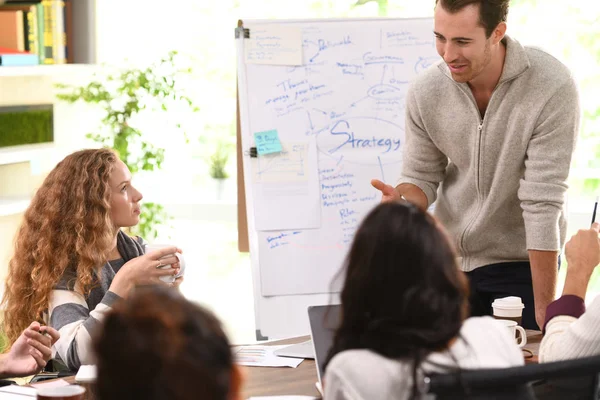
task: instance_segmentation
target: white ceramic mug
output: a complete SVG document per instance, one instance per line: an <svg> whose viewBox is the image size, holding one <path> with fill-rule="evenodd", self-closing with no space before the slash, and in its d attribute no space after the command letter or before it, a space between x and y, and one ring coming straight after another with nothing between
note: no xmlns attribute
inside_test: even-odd
<svg viewBox="0 0 600 400"><path fill-rule="evenodd" d="M516 331L519 331L520 335L520 339L517 344L521 348L527 344L527 339L525 330L521 326L517 325L517 322L510 320L498 320L502 325L509 329L509 331L511 335L511 337L515 338L516 336Z"/></svg>
<svg viewBox="0 0 600 400"><path fill-rule="evenodd" d="M182 254L177 252L173 254L177 257L180 265L180 270L178 274L174 276L173 275L163 276L160 277L161 280L167 283L172 283L178 278L184 275L185 267L186 267L185 260ZM145 252L147 253L161 249L167 247L174 247L173 245L165 244L145 244ZM165 269L172 268L172 264L167 264L158 268Z"/></svg>

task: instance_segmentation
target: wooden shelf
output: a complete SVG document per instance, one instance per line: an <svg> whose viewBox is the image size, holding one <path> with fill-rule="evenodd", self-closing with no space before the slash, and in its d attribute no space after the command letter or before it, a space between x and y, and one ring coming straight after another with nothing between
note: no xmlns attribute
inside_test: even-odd
<svg viewBox="0 0 600 400"><path fill-rule="evenodd" d="M7 148L0 148L0 165L12 164L24 162L28 162L34 159L42 153L52 151L54 148L54 143L46 143L42 144L28 145L5 147Z"/></svg>
<svg viewBox="0 0 600 400"><path fill-rule="evenodd" d="M21 213L25 211L29 205L31 200L29 197L0 197L0 217L13 215Z"/></svg>
<svg viewBox="0 0 600 400"><path fill-rule="evenodd" d="M57 76L89 71L91 71L96 66L92 64L59 64L55 65L46 65L24 66L0 66L0 78L5 77L39 76Z"/></svg>

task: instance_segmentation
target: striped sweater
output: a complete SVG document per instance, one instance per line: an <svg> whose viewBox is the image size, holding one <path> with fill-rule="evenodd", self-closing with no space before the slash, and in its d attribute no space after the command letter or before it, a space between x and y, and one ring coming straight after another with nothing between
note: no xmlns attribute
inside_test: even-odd
<svg viewBox="0 0 600 400"><path fill-rule="evenodd" d="M583 299L573 295L564 295L549 305L546 312L545 335L540 345L539 356L539 362L548 362L600 355L600 296L596 297L586 310L585 304Z"/></svg>
<svg viewBox="0 0 600 400"><path fill-rule="evenodd" d="M59 370L65 370L76 371L82 365L94 363L92 348L92 338L106 314L121 297L108 290L116 274L127 261L140 255L144 254L144 243L141 238L133 239L120 231L117 240L117 247L123 258L109 261L103 265L98 274L95 275L91 291L86 296L76 282L75 268L68 268L52 292L50 299L48 311L49 325L60 332L60 338L53 347L53 356L55 368Z"/></svg>

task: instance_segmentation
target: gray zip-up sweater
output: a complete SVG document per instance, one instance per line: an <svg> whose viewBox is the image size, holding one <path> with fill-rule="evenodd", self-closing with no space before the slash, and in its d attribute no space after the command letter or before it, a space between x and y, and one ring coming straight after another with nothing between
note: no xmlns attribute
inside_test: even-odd
<svg viewBox="0 0 600 400"><path fill-rule="evenodd" d="M441 62L420 74L412 84L407 95L406 134L402 175L399 182L413 183L422 189L431 205L437 198L435 213L449 231L462 258L462 269L468 271L493 263L528 260L527 249L554 251L561 250L565 238L566 226L564 206L568 175L580 118L578 94L575 82L567 68L552 56L538 49L521 46L516 40L505 37L506 54L503 72L482 120L473 95L467 84L454 82L445 63Z"/></svg>

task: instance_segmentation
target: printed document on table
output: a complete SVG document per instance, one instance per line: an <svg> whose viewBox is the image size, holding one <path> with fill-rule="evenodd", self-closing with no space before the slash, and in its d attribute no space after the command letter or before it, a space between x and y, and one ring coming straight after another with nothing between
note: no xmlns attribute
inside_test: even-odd
<svg viewBox="0 0 600 400"><path fill-rule="evenodd" d="M260 156L252 159L253 200L256 231L304 229L315 229L321 227L321 210L316 141L314 137L306 142L282 142L282 152Z"/></svg>
<svg viewBox="0 0 600 400"><path fill-rule="evenodd" d="M252 346L244 346L234 347L232 350L236 364L246 366L269 367L288 367L295 368L304 361L304 359L287 357L281 357L274 354L276 350L289 346L290 345L269 346L256 345Z"/></svg>

